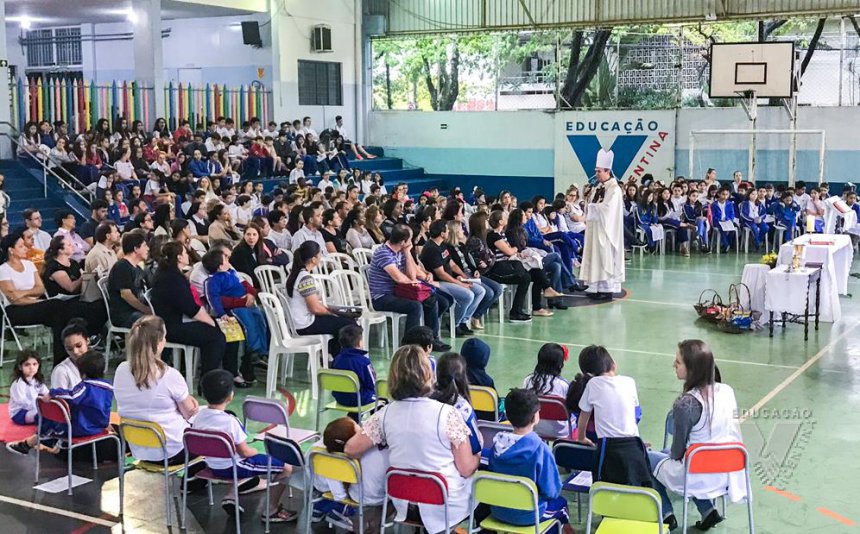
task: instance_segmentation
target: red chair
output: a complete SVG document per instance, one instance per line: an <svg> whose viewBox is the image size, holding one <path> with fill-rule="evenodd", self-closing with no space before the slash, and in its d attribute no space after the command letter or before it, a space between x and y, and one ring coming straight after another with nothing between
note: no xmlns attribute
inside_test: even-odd
<svg viewBox="0 0 860 534"><path fill-rule="evenodd" d="M683 533L687 533L688 507L690 496L687 492L689 474L728 474L743 471L746 485L749 529L750 534L754 534L754 524L752 504L752 495L749 471L749 453L741 442L731 442L727 443L707 443L690 445L685 454L684 498ZM721 497L724 517L726 512L726 502L728 487Z"/></svg>
<svg viewBox="0 0 860 534"><path fill-rule="evenodd" d="M570 414L565 404L565 400L563 397L551 395L542 395L538 397L540 405L540 417L541 421L560 421L565 423L568 429L567 436L568 438L572 437L573 427ZM539 435L543 439L551 442L560 438L556 435Z"/></svg>
<svg viewBox="0 0 860 534"><path fill-rule="evenodd" d="M74 449L89 445L92 445L93 461L93 469L98 470L98 463L96 445L99 441L112 440L117 444L117 459L120 503L119 510L120 517L123 513L124 469L122 447L120 437L109 428L96 435L76 437L72 433L71 414L69 406L64 399L52 398L45 400L38 398L37 403L38 418L37 431L39 442L43 439L56 439L67 447L68 495L73 495L72 481L72 453ZM56 438L50 435L42 435L42 421L49 421L66 427L66 438ZM40 468L40 447L37 442L36 456L35 482L39 482Z"/></svg>
<svg viewBox="0 0 860 534"><path fill-rule="evenodd" d="M443 476L438 473L404 468L390 467L386 474L386 496L383 504L381 532L384 533L388 527L393 526L395 522L385 523L389 499L400 499L412 504L423 504L444 506L446 533L450 532L449 526L448 503L448 491L447 482ZM417 527L422 527L424 525L407 523Z"/></svg>
<svg viewBox="0 0 860 534"><path fill-rule="evenodd" d="M222 432L187 428L183 435L183 442L185 454L185 472L187 472L192 458L196 456L207 458L229 459L232 463L232 478L224 478L216 476L208 467L195 474L195 478L207 480L208 484L209 504L213 506L212 482L232 483L233 496L237 511L235 515L235 526L237 534L241 532L239 506L239 484L246 479L239 480L237 474L236 451L234 442L228 434ZM187 495L188 477L184 477L181 521L181 529L186 529Z"/></svg>

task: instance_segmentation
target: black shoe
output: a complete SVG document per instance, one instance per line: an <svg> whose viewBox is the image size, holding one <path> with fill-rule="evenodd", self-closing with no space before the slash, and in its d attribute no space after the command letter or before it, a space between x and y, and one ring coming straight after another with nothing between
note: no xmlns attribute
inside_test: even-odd
<svg viewBox="0 0 860 534"><path fill-rule="evenodd" d="M456 327L455 331L455 335L458 336L469 336L474 334L474 333L469 327L464 324L461 324Z"/></svg>
<svg viewBox="0 0 860 534"><path fill-rule="evenodd" d="M187 486L189 494L193 493L200 492L206 489L208 484L206 480L196 478L192 478L188 480Z"/></svg>
<svg viewBox="0 0 860 534"><path fill-rule="evenodd" d="M586 291L589 287L589 286L580 282L578 282L573 286L572 285L571 290L577 292L582 292Z"/></svg>
<svg viewBox="0 0 860 534"><path fill-rule="evenodd" d="M240 494L251 493L257 489L261 480L258 476L254 476L240 483L238 489ZM264 485L262 489L266 489Z"/></svg>
<svg viewBox="0 0 860 534"><path fill-rule="evenodd" d="M548 301L548 306L550 309L565 310L569 308L569 307L563 304L560 299L551 299L549 300Z"/></svg>
<svg viewBox="0 0 860 534"><path fill-rule="evenodd" d="M701 531L706 531L723 521L723 517L719 515L719 513L716 509L712 509L701 521L696 521L695 528Z"/></svg>
<svg viewBox="0 0 860 534"><path fill-rule="evenodd" d="M666 525L668 530L671 531L678 529L678 523L676 518L674 514L671 514L663 519L663 523Z"/></svg>
<svg viewBox="0 0 860 534"><path fill-rule="evenodd" d="M222 507L229 516L234 517L238 514L244 513L244 508L236 503L235 501L222 501Z"/></svg>
<svg viewBox="0 0 860 534"><path fill-rule="evenodd" d="M509 321L513 323L522 323L531 322L532 319L530 315L522 313L511 313L509 316Z"/></svg>
<svg viewBox="0 0 860 534"><path fill-rule="evenodd" d="M600 293L594 293L594 296L590 298L595 301L610 301L614 298L613 297L612 293L602 292L598 292Z"/></svg>
<svg viewBox="0 0 860 534"><path fill-rule="evenodd" d="M20 455L27 456L32 448L25 441L21 441L16 443L6 443L6 449L10 452Z"/></svg>
<svg viewBox="0 0 860 534"><path fill-rule="evenodd" d="M236 377L233 384L235 388L244 389L252 387L253 382L244 379L240 377Z"/></svg>
<svg viewBox="0 0 860 534"><path fill-rule="evenodd" d="M433 341L433 350L434 352L438 351L443 352L450 351L452 347L448 344L442 341L442 340L438 338Z"/></svg>

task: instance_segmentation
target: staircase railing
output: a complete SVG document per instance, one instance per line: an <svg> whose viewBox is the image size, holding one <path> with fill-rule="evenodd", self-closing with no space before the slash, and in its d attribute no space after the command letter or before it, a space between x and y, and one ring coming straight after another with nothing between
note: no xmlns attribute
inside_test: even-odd
<svg viewBox="0 0 860 534"><path fill-rule="evenodd" d="M53 177L61 188L78 197L84 204L84 206L89 206L91 200L82 195L69 181L73 181L86 191L86 186L76 178L72 177L68 180L63 178L41 159L37 157L27 150L22 150L22 145L20 141L20 133L10 122L0 121L0 126L8 127L9 131L0 132L0 137L4 137L8 138L13 146L13 151L19 158L23 153L32 160L43 171L43 197L47 197L48 176Z"/></svg>

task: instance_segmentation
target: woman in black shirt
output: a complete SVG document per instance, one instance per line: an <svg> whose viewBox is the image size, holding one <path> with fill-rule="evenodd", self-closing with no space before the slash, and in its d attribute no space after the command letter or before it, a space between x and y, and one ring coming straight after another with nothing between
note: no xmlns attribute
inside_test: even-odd
<svg viewBox="0 0 860 534"><path fill-rule="evenodd" d="M321 229L326 248L329 253L346 253L346 242L340 237L341 217L335 209L324 210L322 219L323 225Z"/></svg>
<svg viewBox="0 0 860 534"><path fill-rule="evenodd" d="M238 373L238 343L232 343L229 351L224 335L213 319L202 305L182 271L188 264L188 257L184 247L179 242L168 242L162 248L158 272L154 280L151 292L151 299L155 314L161 317L164 321L167 332L166 339L170 342L198 347L200 353L201 369L198 380L209 371L223 366L235 376L234 382L237 387L248 387L249 385ZM184 318L191 318L189 322L184 322Z"/></svg>

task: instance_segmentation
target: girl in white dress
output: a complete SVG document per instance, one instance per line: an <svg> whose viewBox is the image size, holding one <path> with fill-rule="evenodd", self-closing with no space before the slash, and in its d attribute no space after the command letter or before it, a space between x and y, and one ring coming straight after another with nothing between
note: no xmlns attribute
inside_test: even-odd
<svg viewBox="0 0 860 534"><path fill-rule="evenodd" d="M470 514L469 504L471 489L469 478L479 466L480 454L472 454L469 429L456 408L429 398L433 391L434 377L427 354L416 345L407 345L399 349L394 355L389 373L389 391L393 401L366 420L361 433L356 434L346 445L345 453L357 458L376 445L387 444L390 451L390 466L439 473L445 478L448 489L448 525L445 524L445 515L443 506L419 504L419 511L426 530L432 534L455 527ZM396 522L406 518L406 502L394 500L397 513Z"/></svg>

